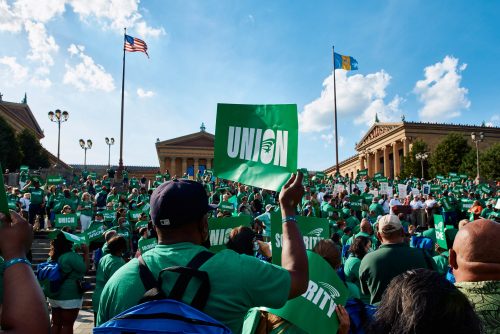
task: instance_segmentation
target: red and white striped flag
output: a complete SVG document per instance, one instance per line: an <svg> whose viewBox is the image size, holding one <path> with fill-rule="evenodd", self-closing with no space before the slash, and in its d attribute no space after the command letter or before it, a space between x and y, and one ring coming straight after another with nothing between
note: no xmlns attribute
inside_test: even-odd
<svg viewBox="0 0 500 334"><path fill-rule="evenodd" d="M124 47L125 51L132 52L144 52L148 57L149 59L149 56L147 52L147 45L143 40L127 35L125 35L125 40Z"/></svg>

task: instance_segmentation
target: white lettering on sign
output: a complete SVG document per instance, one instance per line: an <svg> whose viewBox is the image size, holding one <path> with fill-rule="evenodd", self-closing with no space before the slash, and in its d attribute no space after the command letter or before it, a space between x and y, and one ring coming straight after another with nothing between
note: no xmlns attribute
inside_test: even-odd
<svg viewBox="0 0 500 334"><path fill-rule="evenodd" d="M210 244L213 246L217 246L224 245L228 242L229 238L229 235L232 230L232 228L228 228L226 229L219 229L209 230L209 232Z"/></svg>
<svg viewBox="0 0 500 334"><path fill-rule="evenodd" d="M339 292L335 288L328 284L324 282L320 282L318 284L310 280L307 291L301 296L305 298L322 310L325 310L326 305L329 301L329 306L327 312L328 318L331 318L335 310L336 306L334 299L340 296Z"/></svg>
<svg viewBox="0 0 500 334"><path fill-rule="evenodd" d="M317 229L310 232L307 235L303 236L303 239L306 249L311 250L314 248L314 247L319 241L324 239L324 238L320 236L322 230L321 227L319 230L321 230L316 236L311 236L310 233L313 232L317 233ZM279 248L281 248L283 244L282 241L282 234L277 233L275 236L275 246Z"/></svg>
<svg viewBox="0 0 500 334"><path fill-rule="evenodd" d="M288 135L288 131L280 130L249 128L236 127L230 126L229 130L227 148L227 153L230 158L237 158L249 161L261 162L264 164L272 164L276 166L287 167Z"/></svg>

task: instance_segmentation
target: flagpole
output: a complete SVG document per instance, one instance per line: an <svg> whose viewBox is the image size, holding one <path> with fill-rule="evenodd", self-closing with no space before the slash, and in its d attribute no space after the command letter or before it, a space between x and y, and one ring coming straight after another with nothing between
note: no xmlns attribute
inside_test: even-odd
<svg viewBox="0 0 500 334"><path fill-rule="evenodd" d="M118 175L118 180L121 181L122 179L122 173L124 168L123 163L123 135L124 113L124 89L125 67L125 44L126 28L124 28L124 33L123 54L123 60L122 81L121 102L121 114L120 135L120 150L119 165L117 173Z"/></svg>
<svg viewBox="0 0 500 334"><path fill-rule="evenodd" d="M334 92L334 109L335 135L335 140L336 160L336 172L338 175L339 171L338 148L338 139L337 118L337 114L336 93L336 86L335 67L335 63L334 46L332 46L332 50L333 70Z"/></svg>

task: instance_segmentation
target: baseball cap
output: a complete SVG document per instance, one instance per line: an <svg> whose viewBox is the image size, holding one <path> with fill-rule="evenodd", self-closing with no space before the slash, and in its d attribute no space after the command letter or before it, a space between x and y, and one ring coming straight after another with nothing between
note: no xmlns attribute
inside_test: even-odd
<svg viewBox="0 0 500 334"><path fill-rule="evenodd" d="M204 188L199 182L182 179L175 179L164 183L157 187L151 195L150 206L150 212L153 223L158 226L175 227L191 222L194 220L199 219L209 211L214 210L216 206L208 204L208 198Z"/></svg>
<svg viewBox="0 0 500 334"><path fill-rule="evenodd" d="M378 231L385 234L388 234L402 229L402 225L399 219L396 215L390 215L390 214L382 217L378 222Z"/></svg>

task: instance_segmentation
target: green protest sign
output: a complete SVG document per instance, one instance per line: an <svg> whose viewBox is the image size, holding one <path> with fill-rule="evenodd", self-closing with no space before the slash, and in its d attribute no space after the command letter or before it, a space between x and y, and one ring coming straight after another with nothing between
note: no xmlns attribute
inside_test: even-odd
<svg viewBox="0 0 500 334"><path fill-rule="evenodd" d="M468 211L473 205L473 200L467 198L463 198L460 200L461 202L462 211Z"/></svg>
<svg viewBox="0 0 500 334"><path fill-rule="evenodd" d="M461 178L457 176L453 176L452 178L451 176L451 182L460 182L461 180Z"/></svg>
<svg viewBox="0 0 500 334"><path fill-rule="evenodd" d="M328 219L311 217L297 216L297 225L302 235L306 249L312 250L319 240L330 238L330 228ZM272 263L280 265L281 261L282 239L283 227L280 213L273 213L271 216L271 238L273 253Z"/></svg>
<svg viewBox="0 0 500 334"><path fill-rule="evenodd" d="M433 184L431 186L431 191L432 193L436 193L441 191L441 186Z"/></svg>
<svg viewBox="0 0 500 334"><path fill-rule="evenodd" d="M373 178L376 180L377 180L384 177L383 173L382 172L379 172L375 173Z"/></svg>
<svg viewBox="0 0 500 334"><path fill-rule="evenodd" d="M44 181L42 177L38 175L30 175L29 178L32 182L37 182L41 185L44 184Z"/></svg>
<svg viewBox="0 0 500 334"><path fill-rule="evenodd" d="M444 220L442 215L434 214L435 230L436 240L439 246L440 247L444 249L448 249L448 246L446 241L445 228Z"/></svg>
<svg viewBox="0 0 500 334"><path fill-rule="evenodd" d="M76 214L56 214L55 217L55 227L58 228L62 228L66 226L70 227L72 228L77 227L78 218Z"/></svg>
<svg viewBox="0 0 500 334"><path fill-rule="evenodd" d="M317 172L315 176L316 176L316 178L320 179L324 179L325 175L324 172Z"/></svg>
<svg viewBox="0 0 500 334"><path fill-rule="evenodd" d="M105 230L104 224L100 223L94 223L96 222L92 223L88 230L85 231L87 239L90 242L98 240L103 238L103 234Z"/></svg>
<svg viewBox="0 0 500 334"><path fill-rule="evenodd" d="M452 177L456 177L458 174L455 172L449 172L448 176L451 178Z"/></svg>
<svg viewBox="0 0 500 334"><path fill-rule="evenodd" d="M90 172L89 175L90 176L92 180L96 180L97 178L97 173L95 172Z"/></svg>
<svg viewBox="0 0 500 334"><path fill-rule="evenodd" d="M443 184L448 184L451 182L447 179L442 179L441 182Z"/></svg>
<svg viewBox="0 0 500 334"><path fill-rule="evenodd" d="M3 170L1 164L0 165L0 212L4 214L8 217L10 216L9 207L6 194L6 190L4 185L3 174Z"/></svg>
<svg viewBox="0 0 500 334"><path fill-rule="evenodd" d="M468 179L468 175L466 174L459 174L459 177L462 179Z"/></svg>
<svg viewBox="0 0 500 334"><path fill-rule="evenodd" d="M358 170L357 175L358 176L367 176L368 174L368 169L364 169L362 170Z"/></svg>
<svg viewBox="0 0 500 334"><path fill-rule="evenodd" d="M140 251L141 254L143 254L152 249L157 245L157 239L155 238L149 238L147 239L140 239L138 242L138 247Z"/></svg>
<svg viewBox="0 0 500 334"><path fill-rule="evenodd" d="M63 182L63 178L61 176L55 175L50 175L48 176L46 181L48 185L55 185L62 184Z"/></svg>
<svg viewBox="0 0 500 334"><path fill-rule="evenodd" d="M289 178L291 173L295 172L297 168L298 126L296 105L252 105L218 104L215 135L214 162L214 172L217 177L275 191L279 191Z"/></svg>
<svg viewBox="0 0 500 334"><path fill-rule="evenodd" d="M485 184L480 184L478 187L479 191L484 194L486 194L490 193L491 190L490 189L489 185Z"/></svg>
<svg viewBox="0 0 500 334"><path fill-rule="evenodd" d="M252 221L252 216L237 216L235 217L213 218L208 219L209 229L209 237L211 246L210 249L211 251L216 252L226 249L226 244L229 238L229 234L233 228L241 226L245 226L249 227Z"/></svg>
<svg viewBox="0 0 500 334"><path fill-rule="evenodd" d="M220 203L218 208L222 211L226 211L233 212L234 210L234 205L231 203L227 201Z"/></svg>
<svg viewBox="0 0 500 334"><path fill-rule="evenodd" d="M440 174L436 175L436 179L441 180L445 179L446 178L442 175L438 175Z"/></svg>
<svg viewBox="0 0 500 334"><path fill-rule="evenodd" d="M116 211L112 210L105 210L101 211L102 214L104 219L106 222L110 222L114 220L116 216Z"/></svg>
<svg viewBox="0 0 500 334"><path fill-rule="evenodd" d="M349 201L351 205L351 209L352 208L356 211L360 211L362 210L362 206L364 202L364 198L363 196L351 195L349 197Z"/></svg>
<svg viewBox="0 0 500 334"><path fill-rule="evenodd" d="M29 171L29 166L23 165L21 166L20 167L20 172L24 172L28 173Z"/></svg>
<svg viewBox="0 0 500 334"><path fill-rule="evenodd" d="M267 309L268 312L277 315L293 324L308 333L323 334L337 333L339 322L335 310L338 305L345 305L349 294L345 285L328 262L319 255L308 250L309 280L308 289L304 294L296 298L290 300L280 309Z"/></svg>
<svg viewBox="0 0 500 334"><path fill-rule="evenodd" d="M48 234L49 239L55 239L59 233L63 234L67 240L72 242L76 245L87 244L87 241L85 236L77 235L66 232L60 230L56 230Z"/></svg>
<svg viewBox="0 0 500 334"><path fill-rule="evenodd" d="M451 201L450 197L443 197L441 202L445 210L445 211L449 211L453 209L452 199Z"/></svg>

